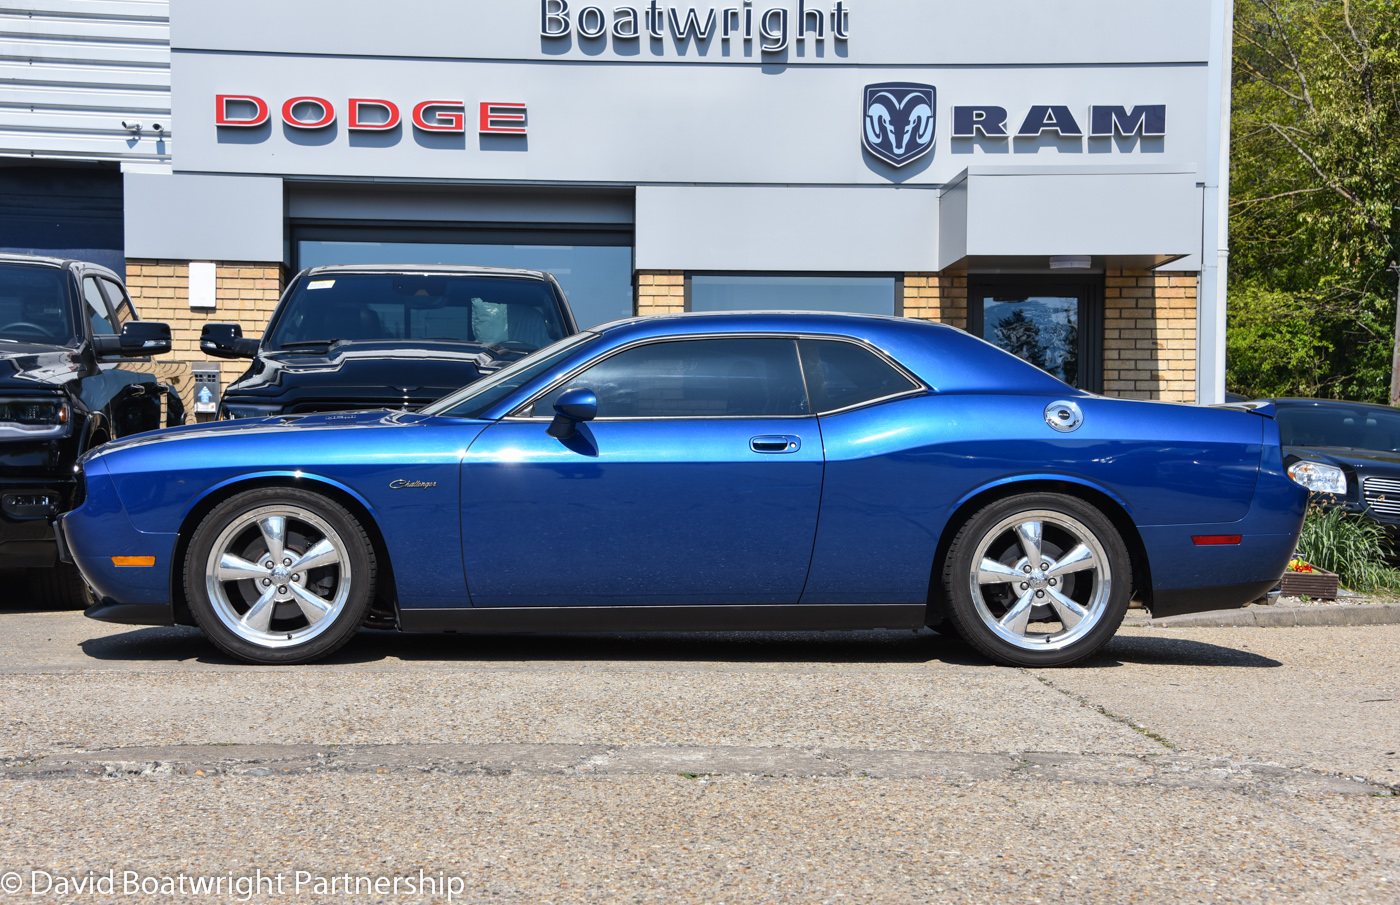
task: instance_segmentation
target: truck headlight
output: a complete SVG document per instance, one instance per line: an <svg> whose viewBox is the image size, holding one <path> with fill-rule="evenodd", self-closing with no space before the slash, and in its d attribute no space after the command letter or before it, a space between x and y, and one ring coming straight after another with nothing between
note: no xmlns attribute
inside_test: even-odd
<svg viewBox="0 0 1400 905"><path fill-rule="evenodd" d="M1314 493L1345 497L1348 487L1345 472L1336 466L1307 461L1299 461L1290 466L1287 470L1291 478Z"/></svg>
<svg viewBox="0 0 1400 905"><path fill-rule="evenodd" d="M66 436L71 428L72 413L67 402L60 399L47 398L43 399L16 399L0 400L0 437L19 439L49 439Z"/></svg>

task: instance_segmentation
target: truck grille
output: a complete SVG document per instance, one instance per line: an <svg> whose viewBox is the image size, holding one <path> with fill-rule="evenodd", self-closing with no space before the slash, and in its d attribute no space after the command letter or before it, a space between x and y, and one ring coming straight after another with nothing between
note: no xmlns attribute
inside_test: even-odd
<svg viewBox="0 0 1400 905"><path fill-rule="evenodd" d="M1400 480L1371 477L1363 479L1363 493L1366 505L1375 515L1390 518L1400 518Z"/></svg>

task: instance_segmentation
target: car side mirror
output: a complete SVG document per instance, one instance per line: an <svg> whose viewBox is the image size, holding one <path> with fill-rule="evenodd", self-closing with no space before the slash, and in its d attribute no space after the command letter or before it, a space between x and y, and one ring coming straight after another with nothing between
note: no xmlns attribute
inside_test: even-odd
<svg viewBox="0 0 1400 905"><path fill-rule="evenodd" d="M98 335L93 337L93 349L99 358L120 357L130 358L169 353L172 349L171 329L168 324L148 321L129 321L123 325L120 335Z"/></svg>
<svg viewBox="0 0 1400 905"><path fill-rule="evenodd" d="M592 390L580 388L569 390L562 394L554 404L555 417L546 432L549 436L562 440L571 439L576 433L578 423L593 420L597 415L597 396Z"/></svg>
<svg viewBox="0 0 1400 905"><path fill-rule="evenodd" d="M260 344L259 340L243 337L241 326L235 323L210 323L203 326L199 346L204 353L218 358L256 358Z"/></svg>

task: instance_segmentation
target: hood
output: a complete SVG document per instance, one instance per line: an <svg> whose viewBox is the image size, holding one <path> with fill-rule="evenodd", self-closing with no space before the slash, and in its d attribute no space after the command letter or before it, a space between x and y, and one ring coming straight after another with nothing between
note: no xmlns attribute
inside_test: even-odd
<svg viewBox="0 0 1400 905"><path fill-rule="evenodd" d="M138 434L109 442L84 456L83 462L117 451L142 446L217 437L283 434L296 431L353 428L400 428L413 426L429 420L430 416L378 409L370 410L298 415L284 415L186 425Z"/></svg>
<svg viewBox="0 0 1400 905"><path fill-rule="evenodd" d="M496 353L481 346L464 343L426 343L407 349L402 343L340 343L327 350L262 352L245 375L227 387L226 400L285 404L289 405L325 403L343 405L424 405L478 379L482 374L524 354L507 352Z"/></svg>
<svg viewBox="0 0 1400 905"><path fill-rule="evenodd" d="M1285 447L1285 456L1348 466L1356 470L1380 472L1394 471L1400 477L1400 452L1355 449L1336 447Z"/></svg>
<svg viewBox="0 0 1400 905"><path fill-rule="evenodd" d="M0 393L11 394L58 389L70 382L83 376L85 371L81 358L77 351L66 347L43 344L0 342Z"/></svg>

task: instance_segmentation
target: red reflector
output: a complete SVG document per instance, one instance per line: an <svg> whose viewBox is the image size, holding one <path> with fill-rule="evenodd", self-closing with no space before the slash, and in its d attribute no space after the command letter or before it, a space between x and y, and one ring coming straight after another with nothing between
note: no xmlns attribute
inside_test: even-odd
<svg viewBox="0 0 1400 905"><path fill-rule="evenodd" d="M1236 545L1242 544L1242 535L1207 535L1205 536L1193 536L1193 541L1196 546Z"/></svg>

